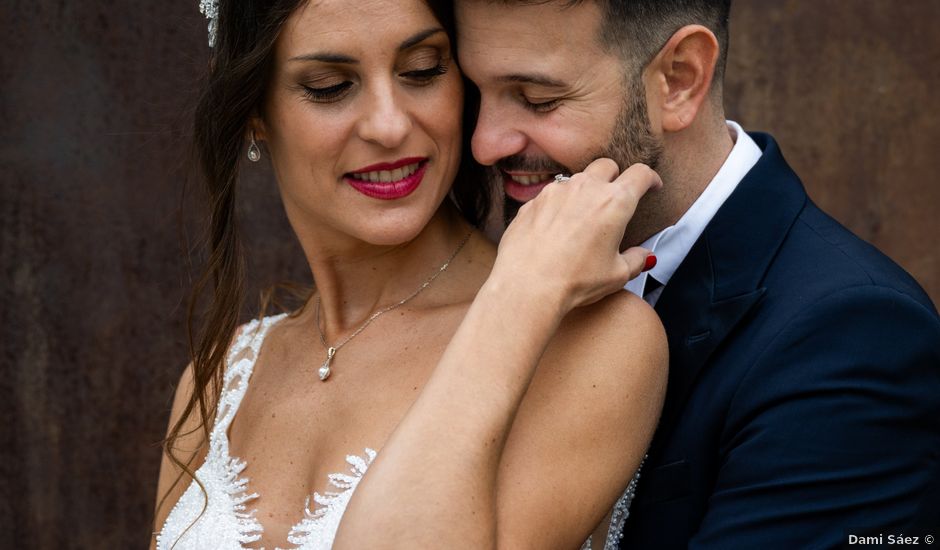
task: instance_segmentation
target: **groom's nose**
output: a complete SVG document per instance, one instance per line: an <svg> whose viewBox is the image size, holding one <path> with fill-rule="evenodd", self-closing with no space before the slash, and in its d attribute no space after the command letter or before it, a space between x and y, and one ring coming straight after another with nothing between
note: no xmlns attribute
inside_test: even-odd
<svg viewBox="0 0 940 550"><path fill-rule="evenodd" d="M481 100L479 114L471 141L473 155L479 163L489 166L506 157L520 153L525 149L527 142L526 134L516 125L513 115L509 109L505 109L483 97Z"/></svg>

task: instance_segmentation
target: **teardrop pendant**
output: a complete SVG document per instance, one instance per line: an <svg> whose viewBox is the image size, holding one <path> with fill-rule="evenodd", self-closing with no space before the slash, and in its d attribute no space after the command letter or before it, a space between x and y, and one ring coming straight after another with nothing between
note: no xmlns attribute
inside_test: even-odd
<svg viewBox="0 0 940 550"><path fill-rule="evenodd" d="M336 350L333 346L328 349L328 355L326 359L319 369L318 372L319 379L325 382L331 373L330 365L333 358L335 356Z"/></svg>
<svg viewBox="0 0 940 550"><path fill-rule="evenodd" d="M258 162L261 157L261 152L259 147L253 137L252 138L248 150L247 154L248 158L251 162Z"/></svg>

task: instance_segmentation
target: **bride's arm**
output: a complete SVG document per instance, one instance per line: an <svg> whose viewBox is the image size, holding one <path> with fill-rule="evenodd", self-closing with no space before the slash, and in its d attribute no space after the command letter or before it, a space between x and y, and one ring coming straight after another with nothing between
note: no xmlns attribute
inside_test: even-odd
<svg viewBox="0 0 940 550"><path fill-rule="evenodd" d="M654 311L639 298L624 291L595 304L570 313L548 346L518 411L501 458L497 488L497 517L498 547L515 549L577 549L610 511L638 467L653 434L665 394L668 366L665 333ZM598 530L592 547L603 549L608 526L605 522Z"/></svg>
<svg viewBox="0 0 940 550"><path fill-rule="evenodd" d="M525 205L504 235L492 274L481 289L420 396L393 433L351 499L333 548L496 548L499 540L511 540L497 523L497 486L503 451L521 403L547 345L567 314L576 307L590 304L619 289L642 268L646 253L634 248L620 255L617 250L625 227L641 195L660 180L646 167L636 166L619 176L615 163L602 159L564 185L547 187L537 199Z"/></svg>

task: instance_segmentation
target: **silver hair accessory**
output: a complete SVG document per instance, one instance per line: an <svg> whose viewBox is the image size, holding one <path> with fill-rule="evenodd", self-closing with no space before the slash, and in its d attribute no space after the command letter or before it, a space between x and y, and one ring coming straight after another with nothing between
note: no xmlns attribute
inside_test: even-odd
<svg viewBox="0 0 940 550"><path fill-rule="evenodd" d="M555 183L564 183L570 180L571 178L572 177L561 174L555 174L554 179Z"/></svg>
<svg viewBox="0 0 940 550"><path fill-rule="evenodd" d="M208 26L208 42L210 48L214 47L216 43L218 23L219 0L200 0L199 7L201 13L206 16L209 21Z"/></svg>
<svg viewBox="0 0 940 550"><path fill-rule="evenodd" d="M248 159L252 162L258 162L261 157L261 152L259 147L256 141L253 129L250 133L250 142L247 153Z"/></svg>

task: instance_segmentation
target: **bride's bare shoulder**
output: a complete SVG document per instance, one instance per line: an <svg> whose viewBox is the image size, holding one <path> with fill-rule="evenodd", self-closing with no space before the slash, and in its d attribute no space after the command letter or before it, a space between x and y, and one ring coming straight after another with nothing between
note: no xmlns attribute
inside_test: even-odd
<svg viewBox="0 0 940 550"><path fill-rule="evenodd" d="M645 302L633 294L626 291L619 291L594 304L574 310L563 321L546 354L546 359L562 368L592 368L582 362L586 358L602 370L594 374L602 376L605 369L611 375L618 377L632 372L645 372L654 380L664 377L668 361L667 342L663 327L655 311Z"/></svg>
<svg viewBox="0 0 940 550"><path fill-rule="evenodd" d="M617 431L624 425L651 438L665 395L668 373L668 347L664 329L655 311L643 300L623 290L594 304L574 310L565 318L543 356L526 397L533 409L557 410L576 411L571 413L572 428L578 424Z"/></svg>
<svg viewBox="0 0 940 550"><path fill-rule="evenodd" d="M623 290L591 305L574 310L566 317L543 356L526 397L533 409L546 411L545 422L552 416L551 410L569 410L571 429L576 430L587 427L614 438L648 440L656 426L665 395L668 376L668 347L664 329L655 311L643 300Z"/></svg>
<svg viewBox="0 0 940 550"><path fill-rule="evenodd" d="M174 457L189 468L192 473L205 457L207 449L197 412L191 410L187 415L186 410L195 387L193 370L191 363L184 370L176 387L167 430L167 437L171 434L175 426L180 423L178 434L172 445ZM188 487L192 477L180 467L178 463L167 456L165 447L162 456L157 486L156 503L154 517L154 534L160 530L170 511ZM152 538L150 548L154 548L156 539Z"/></svg>
<svg viewBox="0 0 940 550"><path fill-rule="evenodd" d="M632 416L631 429L648 428L651 437L664 398L668 374L668 348L664 329L655 311L643 300L628 292L621 291L591 305L574 310L565 318L544 354L532 383L531 398L546 407L581 410L585 416L581 421L586 425L602 421L616 426L619 421ZM592 407L585 409L583 403L591 403Z"/></svg>

